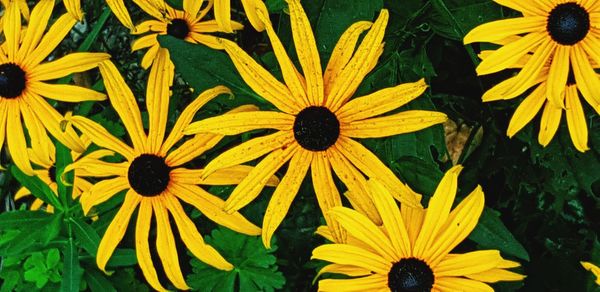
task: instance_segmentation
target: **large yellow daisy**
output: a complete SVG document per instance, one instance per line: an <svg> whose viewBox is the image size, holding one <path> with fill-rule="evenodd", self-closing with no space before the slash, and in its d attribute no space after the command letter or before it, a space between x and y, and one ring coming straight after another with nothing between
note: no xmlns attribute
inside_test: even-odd
<svg viewBox="0 0 600 292"><path fill-rule="evenodd" d="M171 7L162 0L156 0L156 4L152 5L148 3L139 6L148 14L156 19L145 21L136 26L135 33L138 34L150 33L136 40L132 45L132 51L149 48L142 60L141 64L143 68L148 68L156 57L160 44L158 43L157 36L167 34L189 42L202 44L217 49L222 49L216 37L206 33L223 32L215 20L204 20L205 17L213 7L213 1L191 0L183 0L183 10L178 10ZM236 22L231 22L232 29L238 30L244 27L241 24ZM206 4L203 9L202 4Z"/></svg>
<svg viewBox="0 0 600 292"><path fill-rule="evenodd" d="M46 157L51 157L47 147L48 131L62 143L73 150L83 153L84 147L75 131L71 130L63 132L60 127L60 122L63 118L43 97L65 102L78 102L86 100L104 100L106 96L93 90L72 85L50 84L45 82L77 72L88 70L97 66L99 62L108 59L110 55L103 53L72 53L50 62L41 63L54 50L76 22L70 15L64 14L57 19L44 36L44 33L54 6L54 0L41 1L33 8L27 29L22 31L20 15L17 2L10 2L6 9L3 19L5 41L0 52L0 146L5 139L14 164L28 175L34 175L27 152L27 147L22 120L27 128L33 150L42 154Z"/></svg>
<svg viewBox="0 0 600 292"><path fill-rule="evenodd" d="M156 219L157 233L156 248L168 278L179 289L188 289L180 269L175 241L170 222L169 212L176 225L183 242L195 257L218 269L227 270L234 268L216 250L204 242L194 223L188 218L179 200L194 206L210 219L233 230L251 235L260 234L260 229L248 221L239 213L228 214L222 211L224 201L203 190L198 184L210 185L235 184L249 172L250 167L237 167L226 169L203 180L199 179L200 170L187 169L181 166L213 147L223 136L209 134L196 136L170 151L183 137L182 129L188 125L199 108L215 96L230 93L226 87L216 87L202 93L183 111L170 133L165 139L170 87L173 79L172 63L166 50L160 49L155 64L150 72L146 96L149 124L149 134L145 133L139 108L133 95L114 65L109 61L99 64L112 105L119 115L131 139L132 147L119 140L98 124L84 117L78 116L71 117L72 123L100 147L113 151L121 155L126 160L118 163L79 160L74 167L90 176L103 178L80 196L80 201L85 214L94 206L109 199L121 191L126 191L124 202L104 234L99 245L96 261L99 268L103 270L116 247L123 237L133 212L138 209L135 238L137 259L146 279L155 290L163 290L152 261L148 239L152 218Z"/></svg>
<svg viewBox="0 0 600 292"><path fill-rule="evenodd" d="M347 243L325 244L314 249L312 258L324 260L333 263L321 269L320 273L335 273L349 275L351 279L327 279L319 281L319 291L494 291L487 283L523 280L523 276L505 269L519 267L519 263L503 259L498 250L482 250L460 254L450 253L454 248L466 238L476 225L484 206L484 194L479 186L451 211L457 189L457 178L462 167L456 165L446 173L429 202L427 209L402 206L400 211L389 191L378 181L370 180L368 187L384 225L380 227L359 212L343 207L335 207L330 211L334 220L347 230L349 239ZM325 236L332 238L324 231Z"/></svg>
<svg viewBox="0 0 600 292"><path fill-rule="evenodd" d="M409 189L375 155L352 138L378 138L416 131L443 122L448 118L442 113L429 111L413 110L380 117L387 112L397 109L422 94L427 87L423 80L380 90L371 94L350 100L362 80L373 68L383 50L383 37L388 18L388 11L383 9L375 23L364 21L355 23L342 35L323 74L315 40L307 17L298 0L290 0L289 7L294 42L304 77L294 66L270 23L264 4L257 11L258 17L264 24L282 71L284 83L280 82L232 41L220 40L244 80L253 90L280 110L247 112L211 118L192 124L184 131L188 134L203 132L231 135L258 129L275 129L275 133L250 140L221 154L206 166L204 177L218 169L247 162L266 155L232 193L226 202L225 209L229 213L238 210L256 198L265 184L265 180L289 161L287 172L274 193L267 208L263 223L263 242L268 248L272 235L285 216L307 172L311 169L313 185L321 208L325 215L331 207L341 205L340 194L334 183L331 168L354 195L347 198L354 207L367 214L375 221L378 217L365 190L366 176L379 178L392 189ZM406 196L397 198L408 205L417 205L417 199L405 190ZM326 219L335 230L336 238L342 239L344 235L326 215ZM355 48L361 33L368 31L355 53Z"/></svg>
<svg viewBox="0 0 600 292"><path fill-rule="evenodd" d="M232 32L235 28L235 23L231 19L231 0L215 0L214 5L214 9L215 19L220 28L225 32ZM259 19L256 12L257 8L261 6L262 0L241 0L247 18L252 26L258 31L263 31L265 27L264 23ZM261 2L257 4L257 1Z"/></svg>
<svg viewBox="0 0 600 292"><path fill-rule="evenodd" d="M589 262L580 262L583 267L587 270L593 273L596 278L596 284L600 285L600 268L597 266Z"/></svg>
<svg viewBox="0 0 600 292"><path fill-rule="evenodd" d="M594 71L592 63L600 64L600 20L597 16L600 11L600 3L596 1L576 0L531 1L497 0L495 2L523 13L523 17L495 21L478 26L467 34L464 39L465 44L476 42L488 42L498 44L502 46L490 54L480 63L476 70L479 75L489 74L513 67L531 52L531 56L525 61L517 75L499 84L485 93L483 97L484 101L515 98L536 84L546 80L546 84L543 94L555 107L566 108L564 94L568 86L570 73L585 99L596 111L600 112L600 81ZM543 72L547 65L549 70ZM560 116L552 116L560 120Z"/></svg>

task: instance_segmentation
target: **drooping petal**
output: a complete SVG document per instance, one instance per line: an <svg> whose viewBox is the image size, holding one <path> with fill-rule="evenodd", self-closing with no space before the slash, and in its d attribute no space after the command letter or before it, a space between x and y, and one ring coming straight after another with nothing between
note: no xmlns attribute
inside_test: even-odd
<svg viewBox="0 0 600 292"><path fill-rule="evenodd" d="M578 93L575 85L571 85L566 88L565 96L566 102L566 118L570 136L576 149L582 152L589 150L588 143L588 131L586 119L581 102L580 102Z"/></svg>
<svg viewBox="0 0 600 292"><path fill-rule="evenodd" d="M225 202L219 198L205 191L198 186L180 183L170 186L172 193L185 202L195 207L203 214L211 220L218 224L226 227L238 232L249 235L257 235L261 234L261 229L243 217L238 211L231 214L224 212L223 209Z"/></svg>
<svg viewBox="0 0 600 292"><path fill-rule="evenodd" d="M340 131L343 135L354 138L373 138L388 137L394 135L409 133L415 132L446 121L447 117L444 113L432 111L418 110L410 110L382 117L372 118L340 125Z"/></svg>
<svg viewBox="0 0 600 292"><path fill-rule="evenodd" d="M47 133L42 122L26 102L19 101L19 108L20 108L24 123L30 138L31 151L29 154L29 158L32 162L42 166L50 166L54 164L53 162L55 154L54 145Z"/></svg>
<svg viewBox="0 0 600 292"><path fill-rule="evenodd" d="M413 100L419 96L428 88L424 78L416 82L400 84L398 86L382 89L368 95L351 100L342 106L336 113L338 119L349 122L361 120L374 117L388 112L397 109Z"/></svg>
<svg viewBox="0 0 600 292"><path fill-rule="evenodd" d="M254 111L252 112L246 112L222 115L191 123L184 131L185 134L192 134L205 132L226 135L235 135L253 130L262 129L272 129L284 131L292 130L294 123L295 117L289 114L273 111Z"/></svg>
<svg viewBox="0 0 600 292"><path fill-rule="evenodd" d="M243 6L246 13L246 16L251 24L256 30L260 32L265 29L265 24L259 19L258 15L257 10L261 9L262 11L266 11L266 7L262 1L250 0L241 0Z"/></svg>
<svg viewBox="0 0 600 292"><path fill-rule="evenodd" d="M507 135L511 138L531 121L537 114L546 100L546 96L545 83L537 87L530 95L525 98L517 108L514 113L509 123L507 131Z"/></svg>
<svg viewBox="0 0 600 292"><path fill-rule="evenodd" d="M146 101L149 123L149 130L147 144L149 152L156 153L160 151L165 134L168 115L170 88L173 82L174 72L174 66L170 59L168 50L164 49L160 49L154 64L150 72L146 95Z"/></svg>
<svg viewBox="0 0 600 292"><path fill-rule="evenodd" d="M76 21L73 17L68 14L64 14L58 18L42 38L37 47L30 53L26 55L23 66L29 68L39 64L54 50L70 31Z"/></svg>
<svg viewBox="0 0 600 292"><path fill-rule="evenodd" d="M161 285L157 275L157 273L152 260L149 244L149 233L151 225L152 213L152 206L151 199L145 199L141 201L137 217L135 232L136 254L137 260L140 267L146 280L155 289L161 291L166 291L166 289Z"/></svg>
<svg viewBox="0 0 600 292"><path fill-rule="evenodd" d="M519 281L524 280L525 276L517 273L498 268L494 268L483 272L472 274L464 275L464 277L475 280L488 283L493 283L501 281Z"/></svg>
<svg viewBox="0 0 600 292"><path fill-rule="evenodd" d="M97 267L106 273L105 266L112 255L119 242L120 242L124 235L130 220L131 216L142 199L141 197L137 195L132 191L128 192L122 205L105 232L99 245L96 258Z"/></svg>
<svg viewBox="0 0 600 292"><path fill-rule="evenodd" d="M143 69L148 69L153 63L156 58L157 55L160 48L160 46L158 42L156 43L150 47L144 55L140 64L141 65Z"/></svg>
<svg viewBox="0 0 600 292"><path fill-rule="evenodd" d="M110 59L110 55L105 53L97 53L77 52L75 53L71 53L54 61L44 63L37 66L30 71L28 77L30 81L41 81L57 79L73 73L86 71L91 69L97 67L100 62ZM85 96L81 96L82 100L84 100Z"/></svg>
<svg viewBox="0 0 600 292"><path fill-rule="evenodd" d="M290 207L306 175L313 158L312 152L301 149L292 157L287 171L271 197L264 216L262 228L262 237L263 243L266 248L270 249L271 245L271 238L275 231L282 222Z"/></svg>
<svg viewBox="0 0 600 292"><path fill-rule="evenodd" d="M557 131L560 124L562 113L562 109L553 105L547 101L542 114L540 125L540 129L538 137L538 141L541 145L546 146L548 145L554 136Z"/></svg>
<svg viewBox="0 0 600 292"><path fill-rule="evenodd" d="M324 292L329 291L333 292L344 291L350 292L351 291L386 291L387 284L388 280L386 275L386 277L379 275L372 275L364 277L349 279L328 279L320 280L318 284L319 290Z"/></svg>
<svg viewBox="0 0 600 292"><path fill-rule="evenodd" d="M530 16L505 19L488 22L478 26L470 31L463 39L464 44L469 44L475 42L492 42L503 39L510 36L524 34L528 33L545 31L547 23L546 17L537 15L535 16Z"/></svg>
<svg viewBox="0 0 600 292"><path fill-rule="evenodd" d="M460 277L469 274L473 274L483 272L495 268L502 259L498 250L480 250L445 258L435 267L435 273L436 277L455 276Z"/></svg>
<svg viewBox="0 0 600 292"><path fill-rule="evenodd" d="M209 245L206 245L195 225L187 215L179 202L173 196L169 195L164 197L164 203L171 214L178 228L180 237L186 246L192 253L197 258L209 265L221 270L229 271L234 268L231 264L219 254L219 252Z"/></svg>
<svg viewBox="0 0 600 292"><path fill-rule="evenodd" d="M46 28L54 6L54 1L39 1L39 3L33 8L28 26L17 54L17 61L21 62L29 54L36 48ZM7 16L8 10L4 12ZM20 30L20 21L18 24Z"/></svg>
<svg viewBox="0 0 600 292"><path fill-rule="evenodd" d="M311 167L311 175L316 196L321 210L333 237L333 241L337 243L345 243L346 239L346 232L337 221L333 220L329 211L332 208L336 206L342 206L341 198L338 190L333 180L330 164L325 152L316 152L313 156Z"/></svg>
<svg viewBox="0 0 600 292"><path fill-rule="evenodd" d="M328 261L334 263L355 266L369 270L382 275L387 275L391 268L392 264L379 255L370 252L362 248L353 245L345 244L325 244L314 249L312 253L311 259L318 259Z"/></svg>
<svg viewBox="0 0 600 292"><path fill-rule="evenodd" d="M7 138L6 136L8 151L11 156L12 160L18 168L26 174L30 176L34 175L34 172L32 168L28 157L26 141L25 138L21 119L20 106L18 100L8 105L7 122L6 121Z"/></svg>
<svg viewBox="0 0 600 292"><path fill-rule="evenodd" d="M51 99L67 102L79 102L91 100L94 101L106 100L106 95L102 93L83 87L73 85L61 84L52 84L33 81L28 84L29 89L38 94Z"/></svg>
<svg viewBox="0 0 600 292"><path fill-rule="evenodd" d="M100 125L95 122L88 119L84 117L77 116L73 116L71 120L74 126L75 126L86 135L97 145L108 149L118 153L122 155L129 160L133 160L134 154L134 150L124 143L113 136L104 128Z"/></svg>
<svg viewBox="0 0 600 292"><path fill-rule="evenodd" d="M592 67L586 54L579 46L573 46L571 54L571 60L572 68L576 83L579 90L586 101L594 108L597 113L600 113L600 80Z"/></svg>
<svg viewBox="0 0 600 292"><path fill-rule="evenodd" d="M192 31L185 39L187 41L194 43L202 44L216 50L223 50L223 44L218 37L206 34L203 34Z"/></svg>
<svg viewBox="0 0 600 292"><path fill-rule="evenodd" d="M87 214L91 208L97 205L106 201L111 198L116 194L130 187L127 179L123 177L115 177L117 178L106 179L99 182L92 186L90 190L81 197L80 202L85 215Z"/></svg>

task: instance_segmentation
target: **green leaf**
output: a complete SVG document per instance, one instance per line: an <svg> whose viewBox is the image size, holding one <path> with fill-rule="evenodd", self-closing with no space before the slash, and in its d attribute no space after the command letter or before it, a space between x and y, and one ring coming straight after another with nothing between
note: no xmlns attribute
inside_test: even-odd
<svg viewBox="0 0 600 292"><path fill-rule="evenodd" d="M88 254L94 257L96 256L97 250L101 239L97 232L88 224L83 221L79 218L70 218L75 236L78 242L84 250L88 252Z"/></svg>
<svg viewBox="0 0 600 292"><path fill-rule="evenodd" d="M236 267L230 271L224 271L218 270L194 258L191 261L194 272L187 277L188 284L193 288L205 291L234 291L234 283L236 278L239 278L239 291L273 291L276 289L281 289L285 283L285 279L281 272L277 271L276 258L273 254L277 247L276 244L272 244L272 248L268 250L263 247L260 237L252 237L237 233L228 229L221 227L212 231L210 236L205 237L206 242L215 248Z"/></svg>
<svg viewBox="0 0 600 292"><path fill-rule="evenodd" d="M103 273L99 272L97 268L93 267L85 270L84 274L84 278L90 288L92 292L116 292L116 290L109 280L106 277Z"/></svg>
<svg viewBox="0 0 600 292"><path fill-rule="evenodd" d="M32 228L37 227L41 227L51 221L54 216L52 214L42 211L17 210L17 211L6 212L0 213L0 231L4 230L13 229Z"/></svg>
<svg viewBox="0 0 600 292"><path fill-rule="evenodd" d="M72 196L74 177L74 170L64 174L64 168L73 162L71 154L71 150L58 141L55 144L56 148L55 173L55 180L57 184L58 195L60 200L64 206L70 206L73 201Z"/></svg>
<svg viewBox="0 0 600 292"><path fill-rule="evenodd" d="M47 223L36 226L28 226L28 228L23 228L16 236L5 242L0 243L0 256L15 256L45 249L50 242L57 237L62 227L62 221L63 219L62 214L51 214Z"/></svg>
<svg viewBox="0 0 600 292"><path fill-rule="evenodd" d="M137 263L137 259L136 255L135 250L131 249L119 249L121 248L114 250L113 254L107 264L107 267L114 267L129 266L134 265Z"/></svg>
<svg viewBox="0 0 600 292"><path fill-rule="evenodd" d="M67 243L64 247L63 251L64 257L64 262L62 278L61 287L61 291L66 292L75 291L79 291L80 283L83 270L81 268L78 257L78 248L74 241L71 237Z"/></svg>
<svg viewBox="0 0 600 292"><path fill-rule="evenodd" d="M483 212L476 227L469 236L470 239L479 244L482 248L491 249L496 249L504 253L524 260L529 261L529 255L525 249L515 238L505 226L499 217L499 212L486 207Z"/></svg>
<svg viewBox="0 0 600 292"><path fill-rule="evenodd" d="M392 163L392 169L401 176L402 181L413 187L414 190L420 194L433 195L434 192L443 176L443 173L439 170L439 166L435 163L416 157L406 156L398 159L396 162Z"/></svg>
<svg viewBox="0 0 600 292"><path fill-rule="evenodd" d="M14 177L24 186L36 197L60 210L63 210L63 207L55 193L51 190L49 186L36 176L29 176L25 174L19 169L15 165L11 165L10 170Z"/></svg>

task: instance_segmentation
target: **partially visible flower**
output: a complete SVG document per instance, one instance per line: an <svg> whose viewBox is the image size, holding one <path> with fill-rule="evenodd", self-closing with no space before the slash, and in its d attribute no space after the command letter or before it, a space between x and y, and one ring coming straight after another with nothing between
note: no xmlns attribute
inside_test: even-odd
<svg viewBox="0 0 600 292"><path fill-rule="evenodd" d="M235 28L235 23L231 19L231 0L215 0L214 5L214 9L215 19L219 26L222 31L226 32L232 32ZM259 6L263 5L261 0L241 0L244 10L249 21L252 26L259 32L265 30L265 24L261 21L256 12ZM260 1L260 3L256 2Z"/></svg>
<svg viewBox="0 0 600 292"><path fill-rule="evenodd" d="M64 145L77 152L83 152L85 149L76 132L72 129L63 132L59 124L63 117L42 97L67 102L78 102L88 100L105 100L106 96L90 89L72 85L46 83L47 81L57 79L73 73L85 71L95 67L102 61L111 58L107 53L72 53L50 62L42 63L52 52L69 32L76 21L70 15L65 14L56 19L46 34L44 33L54 6L54 0L42 0L32 10L29 25L26 30L22 30L20 13L18 7L18 2L10 2L5 11L3 18L4 34L5 40L0 51L0 146L4 141L5 135L9 152L15 165L28 175L34 175L29 158L22 120L28 131L32 148L42 156L47 158L51 155L47 145L49 138L48 131Z"/></svg>
<svg viewBox="0 0 600 292"><path fill-rule="evenodd" d="M597 266L589 262L580 262L583 267L587 270L593 273L593 274L596 278L596 279L595 283L599 285L600 285L600 268Z"/></svg>
<svg viewBox="0 0 600 292"><path fill-rule="evenodd" d="M465 239L477 224L484 206L484 194L479 186L451 211L457 191L457 179L462 166L455 166L446 173L429 202L428 208L412 208L404 205L399 209L392 195L384 185L374 179L369 181L368 188L383 222L381 227L357 211L343 207L335 207L330 211L332 218L348 232L348 243L339 243L326 232L320 231L329 237L334 243L321 245L313 250L312 258L332 262L318 273L332 273L348 275L350 279L325 279L319 281L319 291L494 291L487 283L522 280L525 276L506 270L520 266L519 263L503 259L498 250L481 250L459 254L450 252Z"/></svg>
<svg viewBox="0 0 600 292"><path fill-rule="evenodd" d="M156 19L145 21L135 27L135 34L139 34L150 33L139 38L132 43L132 51L149 48L142 60L141 66L146 69L151 66L157 55L160 45L156 36L167 34L191 43L197 43L205 45L215 49L222 49L216 37L207 33L224 32L218 25L215 20L206 20L204 19L213 7L213 1L183 0L183 10L178 10L171 7L162 0L155 0L156 3L152 4L148 2L144 5L139 5L144 1L139 1L138 4L145 12ZM232 30L238 30L244 28L239 22L231 22L231 26ZM204 8L201 6L206 3Z"/></svg>
<svg viewBox="0 0 600 292"><path fill-rule="evenodd" d="M279 81L232 41L221 39L222 44L245 82L259 95L274 105L278 111L255 111L210 118L192 124L185 130L187 134L206 132L225 135L234 135L257 129L274 129L274 133L249 140L223 153L209 163L205 169L205 176L219 169L241 164L265 156L251 173L239 184L226 201L225 208L227 212L237 211L255 199L264 187L266 178L272 175L285 164L289 162L287 171L271 198L263 220L263 243L268 248L272 236L286 215L306 175L310 170L314 190L321 209L329 225L333 228L336 238L342 239L345 235L329 218L327 211L332 207L342 205L340 194L333 179L333 171L350 191L348 198L353 206L374 220L379 218L365 189L366 177L380 178L388 187L397 190L407 190L397 199L408 205L418 205L417 199L386 165L369 150L354 139L359 138L378 138L413 132L444 122L447 118L445 114L433 111L409 110L389 115L383 115L401 107L421 95L428 88L423 80L384 89L350 100L364 78L375 66L383 50L383 38L389 15L387 10L383 9L375 22L361 21L354 24L344 32L334 49L325 72L322 71L320 58L314 36L307 16L298 0L289 0L289 7L293 38L301 69L295 67L269 20L266 7L262 3L262 8L256 10L259 19L263 22L282 72L284 82ZM368 30L362 41L357 47L361 34Z"/></svg>
<svg viewBox="0 0 600 292"><path fill-rule="evenodd" d="M180 115L169 135L165 139L170 91L174 74L167 49L159 49L155 65L151 69L147 86L146 105L148 112L148 134L145 133L140 111L135 98L115 66L109 60L100 65L111 104L121 119L131 140L131 147L112 135L100 125L84 117L78 116L71 117L71 122L97 145L121 155L124 161L116 163L100 161L77 161L72 168L86 172L79 175L101 178L89 190L81 195L80 202L86 214L93 207L106 201L122 191L126 192L122 205L105 232L99 245L96 260L98 267L103 270L124 235L132 215L138 210L135 226L136 252L138 262L146 279L153 288L161 291L166 290L160 283L152 260L148 237L153 216L155 217L157 230L156 249L168 279L179 289L188 289L180 268L175 240L171 227L171 218L177 227L182 241L192 254L202 261L220 270L230 270L234 267L212 247L205 244L195 225L183 209L180 200L195 207L210 220L238 232L250 235L260 234L260 228L248 221L239 213L228 214L223 211L224 202L197 185L225 185L238 183L253 168L249 167L232 167L216 173L204 179L200 179L201 170L187 169L182 166L216 145L224 136L209 134L200 134L174 147L183 137L183 130L190 122L199 108L217 95L231 93L227 88L220 86L201 93ZM241 107L232 112L247 110L255 107ZM277 179L267 178L269 184L277 184Z"/></svg>

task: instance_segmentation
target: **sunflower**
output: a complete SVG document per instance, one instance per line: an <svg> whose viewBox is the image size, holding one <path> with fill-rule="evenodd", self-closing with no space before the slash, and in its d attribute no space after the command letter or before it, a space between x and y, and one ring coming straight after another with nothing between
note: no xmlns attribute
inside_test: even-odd
<svg viewBox="0 0 600 292"><path fill-rule="evenodd" d="M187 0L183 1L183 11L172 8L167 3L162 0L156 0L155 4L146 3L145 5L140 5L142 2L137 3L145 12L156 19L145 21L135 27L135 34L139 34L150 33L135 40L132 45L132 51L149 48L142 60L141 64L143 68L147 69L155 59L160 46L157 39L157 35L163 35L167 34L177 38L182 39L188 42L203 44L215 49L221 49L216 37L206 33L222 32L215 20L203 20L213 6L213 1L207 1L205 7L202 8L204 1L200 0ZM231 22L232 29L238 30L244 27L238 22Z"/></svg>
<svg viewBox="0 0 600 292"><path fill-rule="evenodd" d="M600 268L597 266L589 262L580 262L583 267L587 270L593 273L596 278L596 279L595 283L599 285L600 285Z"/></svg>
<svg viewBox="0 0 600 292"><path fill-rule="evenodd" d="M567 1L499 1L495 2L523 13L523 17L514 18L495 21L478 26L468 33L463 40L465 44L476 42L488 42L497 44L502 46L485 57L476 69L478 75L491 74L511 67L520 69L517 75L502 82L485 93L483 97L484 101L515 98L538 83L545 82L544 89L536 94L546 98L556 109L547 111L547 122L553 125L560 122L560 112L557 108L568 108L566 95L574 96L572 84L576 84L583 97L600 114L600 81L594 70L594 64L600 64L600 19L594 16L600 12L599 2L579 0ZM588 148L583 145L579 145L580 152Z"/></svg>
<svg viewBox="0 0 600 292"><path fill-rule="evenodd" d="M234 29L236 23L231 20L231 0L215 0L214 5L214 9L215 19L217 23L222 31L231 33ZM264 31L265 27L264 23L258 18L256 11L257 7L260 7L262 2L261 0L241 0L247 18L251 25L258 31ZM261 1L261 3L257 4L256 1Z"/></svg>
<svg viewBox="0 0 600 292"><path fill-rule="evenodd" d="M73 85L51 84L45 82L77 72L85 71L95 67L102 61L111 58L107 53L72 53L47 63L41 63L54 50L76 22L70 15L64 14L57 19L44 36L44 33L54 6L54 1L46 0L38 3L32 10L28 28L22 31L21 18L17 2L10 2L5 11L3 19L5 41L0 52L0 146L4 142L5 134L8 149L15 165L28 175L34 175L27 152L27 145L21 120L21 116L30 138L32 148L46 157L50 155L45 142L48 138L47 131L65 145L76 152L83 152L85 149L76 132L71 129L65 132L61 130L60 123L62 117L42 96L59 101L76 102L87 100L104 100L106 96L93 90Z"/></svg>
<svg viewBox="0 0 600 292"><path fill-rule="evenodd" d="M217 95L229 93L227 88L219 86L202 93L182 113L168 136L164 140L169 102L169 91L173 79L172 66L167 50L161 49L157 54L156 65L151 69L147 88L146 102L149 122L149 135L145 133L139 108L133 95L115 66L109 61L99 64L112 105L122 120L132 142L132 147L120 141L95 122L80 116L71 116L70 121L97 145L121 155L126 160L119 163L92 161L77 161L73 169L86 171L84 175L103 178L80 196L80 202L86 215L92 207L106 201L121 191L126 191L124 202L104 234L99 245L96 261L99 268L103 270L116 247L123 237L133 212L138 209L136 228L136 251L138 262L147 280L154 289L163 290L152 262L148 239L153 213L156 219L157 233L156 247L168 278L179 289L188 289L180 269L175 241L170 223L169 212L177 227L182 240L194 256L218 269L230 271L233 267L214 248L205 244L194 223L187 216L179 200L194 206L210 219L233 230L250 235L260 234L260 228L247 221L240 213L228 214L222 211L223 201L200 188L197 184L212 185L235 184L248 174L250 167L233 167L214 174L204 180L199 179L200 171L180 167L213 147L224 136L208 134L196 136L183 143L175 150L169 151L183 136L182 129L189 124L197 110L204 104ZM270 184L277 183L271 179Z"/></svg>
<svg viewBox="0 0 600 292"><path fill-rule="evenodd" d="M581 95L585 97L589 92L582 90L582 87L577 85L573 74L569 74L566 86L562 92L560 98L564 100L565 106L564 108L554 105L548 98L546 91L548 86L548 82L547 78L550 67L548 63L542 70L537 78L535 87L525 98L517 108L510 121L507 131L507 135L511 138L532 120L543 107L538 137L538 141L541 145L546 146L550 143L558 129L564 111L568 128L571 139L576 149L583 152L589 149L588 144L588 131L586 119L580 97ZM491 101L493 97L501 98L501 95L496 95L492 93L498 90L503 90L503 86L508 83L504 82L489 91L491 95L484 96L484 101ZM531 57L531 53L522 57L520 61L511 66L511 68L522 68L528 61ZM482 51L479 56L485 60L491 53L491 51ZM594 67L598 66L593 62Z"/></svg>
<svg viewBox="0 0 600 292"><path fill-rule="evenodd" d="M117 18L123 25L133 31L134 26L129 14L126 8L123 0L106 0L107 4L113 13ZM84 14L81 7L81 0L64 0L63 2L68 13L74 17L78 21L84 21ZM144 0L134 0L136 3Z"/></svg>
<svg viewBox="0 0 600 292"><path fill-rule="evenodd" d="M263 242L268 248L272 235L285 216L310 167L314 189L323 213L333 206L341 205L341 199L332 177L331 168L354 195L348 198L352 205L378 221L378 217L365 190L365 176L379 178L392 189L409 189L373 153L351 138L377 138L416 131L443 122L448 118L443 113L428 111L412 110L382 117L378 116L398 108L422 94L427 87L423 80L381 90L349 101L363 79L375 65L383 49L382 41L388 18L388 11L383 9L375 23L364 21L355 23L342 36L334 50L323 76L320 59L309 21L298 0L288 1L294 42L304 76L296 69L270 23L265 5L256 10L259 18L264 24L282 71L285 84L279 81L234 43L227 40L220 41L246 83L258 94L277 107L281 111L256 111L211 118L192 124L185 130L186 134L205 132L227 135L233 135L257 129L275 129L275 133L250 140L223 153L206 166L204 177L218 169L251 161L267 154L231 194L225 205L225 211L230 212L237 211L257 197L264 185L264 179L272 175L286 163L290 161L286 174L272 196L263 221ZM398 199L409 205L417 204L416 198L407 190L404 197ZM354 54L354 49L362 32L369 31ZM334 227L336 238L343 239L342 231ZM336 226L325 216L330 226Z"/></svg>
<svg viewBox="0 0 600 292"><path fill-rule="evenodd" d="M26 0L0 0L0 5L1 3L4 8L8 7L9 3L12 1L16 2L19 10L23 17L28 21L29 19L30 12ZM4 18L0 17L0 32L4 31L3 30L3 19Z"/></svg>
<svg viewBox="0 0 600 292"><path fill-rule="evenodd" d="M503 259L498 250L482 250L459 254L450 252L465 239L477 224L484 205L484 194L479 186L451 211L457 189L457 179L462 166L455 166L445 174L430 201L427 209L402 206L401 211L387 188L375 180L369 180L368 187L383 223L381 228L357 211L342 207L335 207L330 211L332 218L348 232L348 243L339 243L325 244L314 249L311 257L333 263L323 268L320 273L335 273L349 275L351 279L327 279L319 281L319 291L494 291L487 283L522 280L524 276L505 269L519 267L519 263Z"/></svg>

